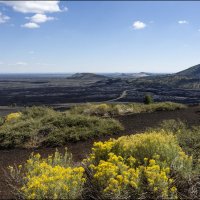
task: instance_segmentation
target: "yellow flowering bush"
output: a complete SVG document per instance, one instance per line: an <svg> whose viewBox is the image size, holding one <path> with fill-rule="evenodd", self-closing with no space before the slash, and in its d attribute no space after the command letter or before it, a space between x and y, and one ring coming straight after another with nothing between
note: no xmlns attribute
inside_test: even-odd
<svg viewBox="0 0 200 200"><path fill-rule="evenodd" d="M68 158L66 161L67 156L62 156L60 153L56 152L54 156L50 156L46 159L42 159L39 154L33 155L31 157L24 166L23 170L19 170L23 167L21 166L18 167L18 171L21 171L22 175L22 185L19 191L24 199L75 199L80 198L85 180L84 175L84 167L75 167L69 166L70 164ZM11 175L14 176L14 171L12 167L10 167Z"/></svg>
<svg viewBox="0 0 200 200"><path fill-rule="evenodd" d="M94 179L101 188L102 188L104 196L110 198L110 196L114 197L115 199L125 197L127 194L127 190L130 186L133 190L138 188L139 178L139 170L137 169L131 168L127 165L124 163L124 159L120 156L116 156L115 154L111 153L109 153L108 157L109 157L107 161L101 160L97 166L91 164L90 167L95 173L94 174Z"/></svg>
<svg viewBox="0 0 200 200"><path fill-rule="evenodd" d="M175 181L171 178L170 177L169 173L170 173L170 167L162 168L159 166L154 159L150 159L148 165L142 166L139 167L140 171L140 172L143 176L142 178L146 180L147 184L146 184L142 187L146 187L145 190L148 190L154 193L156 195L154 196L165 198L173 198L171 199L177 198L176 190L177 192L177 190L175 186L173 186L174 182Z"/></svg>
<svg viewBox="0 0 200 200"><path fill-rule="evenodd" d="M192 158L188 156L183 152L176 139L172 134L167 134L163 132L152 132L150 133L145 133L121 137L117 139L111 139L105 142L98 142L94 143L91 154L84 162L88 167L91 172L93 181L101 189L99 189L102 196L108 198L143 198L144 196L152 198L160 198L164 199L168 198L177 199L177 188L174 179L177 177L173 174L177 173L180 175L185 176L185 171L190 171L192 164Z"/></svg>
<svg viewBox="0 0 200 200"><path fill-rule="evenodd" d="M93 161L96 160L98 163L100 160L104 160L108 158L108 154L110 153L112 149L114 144L113 139L110 139L110 140L104 143L102 142L95 142L93 145L92 152L93 152L90 156L90 158L87 158Z"/></svg>
<svg viewBox="0 0 200 200"><path fill-rule="evenodd" d="M21 112L17 112L15 113L11 113L6 116L5 121L7 122L15 120L19 118L20 116L21 118L22 113Z"/></svg>
<svg viewBox="0 0 200 200"><path fill-rule="evenodd" d="M117 139L111 139L105 142L95 142L93 146L92 151L88 158L83 161L84 168L80 166L73 166L72 161L72 156L67 151L64 155L56 151L54 155L51 155L46 158L41 158L40 154L32 155L23 166L21 165L16 168L10 166L10 174L13 179L17 181L18 188L18 192L22 198L29 199L78 199L82 198L105 199L176 199L181 195L182 189L181 183L184 182L192 169L192 158L185 154L178 144L176 137L161 130L140 134L121 137Z"/></svg>
<svg viewBox="0 0 200 200"><path fill-rule="evenodd" d="M103 143L104 142L99 142L93 144L92 153L89 158L98 163L102 159L107 159L108 153L112 152L123 157L125 159L129 159L131 156L136 159L136 166L143 165L144 163L144 158L154 159L163 167L171 166L175 170L184 173L184 170L189 171L192 167L192 158L185 154L179 145L177 139L173 134L167 133L163 131L155 132L157 131L152 131L152 132L121 137L116 140L112 139Z"/></svg>
<svg viewBox="0 0 200 200"><path fill-rule="evenodd" d="M21 188L21 190L24 194L25 198L32 199L42 199L46 198L61 199L76 199L79 195L82 189L83 184L85 180L83 176L84 169L82 167L72 168L70 167L66 168L59 166L57 166L53 167L44 162L41 162L34 170L34 172L27 173L26 179L27 183Z"/></svg>

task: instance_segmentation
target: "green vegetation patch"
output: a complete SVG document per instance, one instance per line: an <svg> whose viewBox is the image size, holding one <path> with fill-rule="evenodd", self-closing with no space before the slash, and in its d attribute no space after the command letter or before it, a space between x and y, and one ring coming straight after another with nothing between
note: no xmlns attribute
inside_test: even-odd
<svg viewBox="0 0 200 200"><path fill-rule="evenodd" d="M147 112L162 111L166 110L170 111L187 108L187 106L182 104L170 102L163 102L161 103L142 104L140 103L130 103L124 104L120 103L116 104L88 104L77 106L72 107L70 111L71 113L76 114L94 115L99 116L112 116L130 114Z"/></svg>
<svg viewBox="0 0 200 200"><path fill-rule="evenodd" d="M179 120L165 120L155 129L158 131L163 130L166 132L171 132L177 137L179 144L184 150L187 154L193 156L194 165L198 166L199 164L200 166L200 126L194 126L190 127L185 123Z"/></svg>
<svg viewBox="0 0 200 200"><path fill-rule="evenodd" d="M111 134L117 133L119 131L123 130L122 125L117 121L113 119L104 119L93 116L87 116L76 114L71 114L67 112L57 112L50 108L42 107L34 107L25 109L22 113L13 115L16 117L11 117L3 123L0 128L0 148L23 147L27 148L43 146L52 146L63 145L69 141L78 141L100 136L106 134L106 135Z"/></svg>

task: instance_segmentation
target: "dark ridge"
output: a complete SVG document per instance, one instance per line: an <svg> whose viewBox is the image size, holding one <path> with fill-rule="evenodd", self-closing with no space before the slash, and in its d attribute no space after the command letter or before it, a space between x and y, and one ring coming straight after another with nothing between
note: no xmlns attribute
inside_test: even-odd
<svg viewBox="0 0 200 200"><path fill-rule="evenodd" d="M181 71L177 73L175 74L179 76L184 76L188 77L193 78L193 77L200 78L200 64L196 65L185 70Z"/></svg>
<svg viewBox="0 0 200 200"><path fill-rule="evenodd" d="M105 76L92 73L76 73L74 74L70 77L68 78L73 79L104 79L108 78Z"/></svg>

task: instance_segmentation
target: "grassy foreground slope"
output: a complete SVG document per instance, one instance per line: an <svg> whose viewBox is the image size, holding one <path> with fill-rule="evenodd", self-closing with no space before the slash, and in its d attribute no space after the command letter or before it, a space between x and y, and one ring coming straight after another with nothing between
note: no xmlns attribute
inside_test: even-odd
<svg viewBox="0 0 200 200"><path fill-rule="evenodd" d="M117 139L113 139L103 142L95 142L89 156L80 163L73 164L71 155L67 152L63 155L56 151L54 155L48 156L48 158L43 158L38 154L32 155L26 163L15 168L10 166L11 185L16 191L20 198L27 199L106 199L164 199L199 199L200 195L199 186L199 170L193 164L193 158L185 153L183 149L179 146L179 142L174 134L162 130L142 133L128 136L124 136Z"/></svg>
<svg viewBox="0 0 200 200"><path fill-rule="evenodd" d="M4 122L1 122L2 124L0 128L0 148L21 147L29 148L29 147L52 146L62 145L69 141L73 141L84 140L89 138L96 137L100 136L104 134L113 134L124 129L119 122L113 119L104 119L93 116L76 115L65 112L57 112L50 108L40 107L33 107L25 109L22 113L13 113L7 116Z"/></svg>

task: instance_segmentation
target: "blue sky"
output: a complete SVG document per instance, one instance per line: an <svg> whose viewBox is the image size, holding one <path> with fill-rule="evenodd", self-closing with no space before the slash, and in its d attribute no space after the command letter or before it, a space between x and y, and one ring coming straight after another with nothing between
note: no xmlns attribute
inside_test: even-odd
<svg viewBox="0 0 200 200"><path fill-rule="evenodd" d="M52 1L48 2L12 1L7 2L1 1L0 4L0 73L43 73L66 72L139 72L143 71L148 72L176 72L200 63L200 2L183 2L179 1L173 2L160 2L156 1L152 2L123 2L116 1L106 2L90 1L86 2L70 1Z"/></svg>

